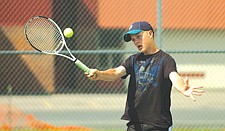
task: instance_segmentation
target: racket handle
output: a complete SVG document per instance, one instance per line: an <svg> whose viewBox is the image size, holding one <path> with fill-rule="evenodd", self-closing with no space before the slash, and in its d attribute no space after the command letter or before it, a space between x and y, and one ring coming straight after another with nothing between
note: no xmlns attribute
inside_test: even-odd
<svg viewBox="0 0 225 131"><path fill-rule="evenodd" d="M90 69L84 64L79 60L78 59L75 61L75 65L76 65L85 72L90 73Z"/></svg>

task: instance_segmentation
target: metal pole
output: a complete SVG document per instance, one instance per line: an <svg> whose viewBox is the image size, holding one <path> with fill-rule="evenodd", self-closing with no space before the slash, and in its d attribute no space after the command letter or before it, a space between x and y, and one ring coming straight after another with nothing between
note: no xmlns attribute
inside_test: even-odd
<svg viewBox="0 0 225 131"><path fill-rule="evenodd" d="M162 40L161 36L162 32L162 0L157 0L157 42L158 48L160 48L161 50L162 46Z"/></svg>

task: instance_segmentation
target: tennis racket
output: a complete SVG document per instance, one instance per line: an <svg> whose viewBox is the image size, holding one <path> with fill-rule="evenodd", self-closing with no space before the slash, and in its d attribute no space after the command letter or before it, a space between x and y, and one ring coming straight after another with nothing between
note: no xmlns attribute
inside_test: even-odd
<svg viewBox="0 0 225 131"><path fill-rule="evenodd" d="M72 54L66 43L65 39L61 30L57 24L51 19L44 16L35 16L31 18L30 18L26 24L25 27L24 32L27 40L30 45L36 50L46 54L56 55L64 57L74 62L75 64L76 65L85 72L89 73L90 71L90 69L88 67L75 57ZM66 55L62 53L62 49L65 47L68 52L69 55Z"/></svg>

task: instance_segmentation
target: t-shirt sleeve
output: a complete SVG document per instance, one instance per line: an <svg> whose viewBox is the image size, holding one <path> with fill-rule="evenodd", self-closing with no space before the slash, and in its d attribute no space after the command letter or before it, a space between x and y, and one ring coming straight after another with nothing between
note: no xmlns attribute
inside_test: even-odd
<svg viewBox="0 0 225 131"><path fill-rule="evenodd" d="M124 63L122 63L122 66L124 66L126 70L126 75L125 75L120 78L125 79L126 79L127 76L131 74L132 70L132 56L130 56L130 57L126 59Z"/></svg>
<svg viewBox="0 0 225 131"><path fill-rule="evenodd" d="M170 56L169 55L165 61L163 67L164 65L164 76L165 78L169 78L169 74L172 72L177 72L176 62L175 62L174 58L173 58Z"/></svg>

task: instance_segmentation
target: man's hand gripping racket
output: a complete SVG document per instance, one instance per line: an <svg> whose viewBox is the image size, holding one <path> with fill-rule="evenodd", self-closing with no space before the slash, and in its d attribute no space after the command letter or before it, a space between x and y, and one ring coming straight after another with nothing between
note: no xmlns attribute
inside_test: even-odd
<svg viewBox="0 0 225 131"><path fill-rule="evenodd" d="M30 45L35 49L43 53L57 55L62 56L69 59L75 63L75 65L76 65L85 72L88 73L90 73L90 69L88 67L75 57L72 54L66 44L66 42L62 32L58 25L51 19L44 16L35 16L28 20L28 21L25 26L24 32L27 40ZM63 54L61 53L60 55L60 51L62 51L63 47L65 47L69 54L69 56Z"/></svg>

